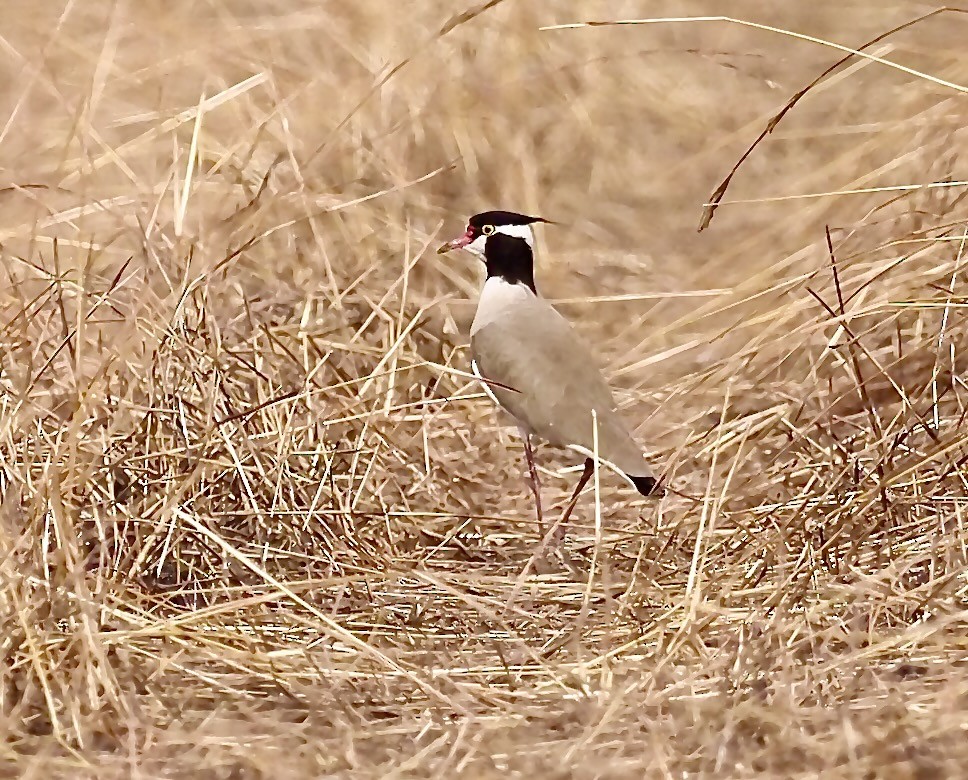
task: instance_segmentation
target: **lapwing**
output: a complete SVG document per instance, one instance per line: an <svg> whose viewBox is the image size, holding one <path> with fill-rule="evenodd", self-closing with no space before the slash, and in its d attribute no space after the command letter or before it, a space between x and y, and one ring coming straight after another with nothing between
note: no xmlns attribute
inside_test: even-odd
<svg viewBox="0 0 968 780"><path fill-rule="evenodd" d="M557 526L562 530L594 468L594 426L598 428L598 463L619 475L644 496L657 497L664 492L645 462L643 452L618 414L615 402L591 352L564 317L539 294L535 285L532 225L550 220L506 211L487 211L470 217L464 234L438 248L438 254L464 248L484 261L487 273L471 328L472 367L489 397L511 414L521 431L538 520L542 523L540 488L531 445L532 435L584 457L584 471Z"/></svg>

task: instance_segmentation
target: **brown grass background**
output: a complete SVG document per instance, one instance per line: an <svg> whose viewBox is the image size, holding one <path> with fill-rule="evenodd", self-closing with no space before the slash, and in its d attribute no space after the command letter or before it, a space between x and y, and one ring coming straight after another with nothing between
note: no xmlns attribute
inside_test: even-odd
<svg viewBox="0 0 968 780"><path fill-rule="evenodd" d="M723 21L539 31L569 21L723 13L713 1L452 4L448 2L70 2L2 0L0 39L0 766L5 777L131 777L960 778L968 761L968 611L966 499L964 186L920 186L965 179L968 14L948 11L889 37L868 50L917 74L854 57L808 93L738 171L710 229L695 231L704 201L782 105L844 54L828 46ZM604 474L599 502L587 491L569 529L573 571L523 572L538 542L518 436L467 377L466 333L482 273L475 260L431 251L484 208L513 208L557 220L539 235L538 283L592 342L652 462L685 497L647 503ZM736 0L730 15L855 47L928 9L902 0L772 3ZM540 448L546 503L560 507L575 477L571 461Z"/></svg>

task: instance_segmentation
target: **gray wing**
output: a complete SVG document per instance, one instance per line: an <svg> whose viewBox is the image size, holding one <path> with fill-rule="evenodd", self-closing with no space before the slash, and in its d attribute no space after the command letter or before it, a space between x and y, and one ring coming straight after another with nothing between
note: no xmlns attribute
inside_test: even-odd
<svg viewBox="0 0 968 780"><path fill-rule="evenodd" d="M483 377L514 388L515 392L491 385L490 389L500 404L535 434L558 446L577 446L593 451L593 424L591 412L594 408L598 418L600 456L632 476L648 475L641 451L616 412L614 399L590 351L560 314L544 299L534 298L507 311L505 315L474 333L471 339L472 354Z"/></svg>

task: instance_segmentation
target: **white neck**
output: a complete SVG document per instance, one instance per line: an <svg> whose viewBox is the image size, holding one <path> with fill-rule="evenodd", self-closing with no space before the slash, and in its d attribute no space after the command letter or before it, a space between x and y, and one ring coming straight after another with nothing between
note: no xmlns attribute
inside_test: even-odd
<svg viewBox="0 0 968 780"><path fill-rule="evenodd" d="M487 279L482 289L474 319L471 326L471 336L475 335L478 331L490 324L504 320L510 311L528 301L534 299L535 295L530 288L523 284L510 283L502 277L494 276Z"/></svg>

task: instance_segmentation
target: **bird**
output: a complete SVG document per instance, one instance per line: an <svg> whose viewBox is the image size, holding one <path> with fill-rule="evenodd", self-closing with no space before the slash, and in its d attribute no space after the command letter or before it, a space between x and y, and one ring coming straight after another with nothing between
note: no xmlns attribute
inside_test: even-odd
<svg viewBox="0 0 968 780"><path fill-rule="evenodd" d="M486 274L470 333L472 368L490 399L512 415L522 436L539 527L543 524L540 489L531 440L534 436L584 457L583 473L556 527L563 530L554 540L560 543L566 523L594 469L595 425L598 433L597 450L599 463L619 475L643 496L658 497L665 492L645 462L643 451L618 413L615 400L589 348L566 319L537 290L534 273L534 236L532 225L552 222L544 218L494 209L470 216L464 234L438 247L438 255L461 249L476 255L485 264Z"/></svg>

